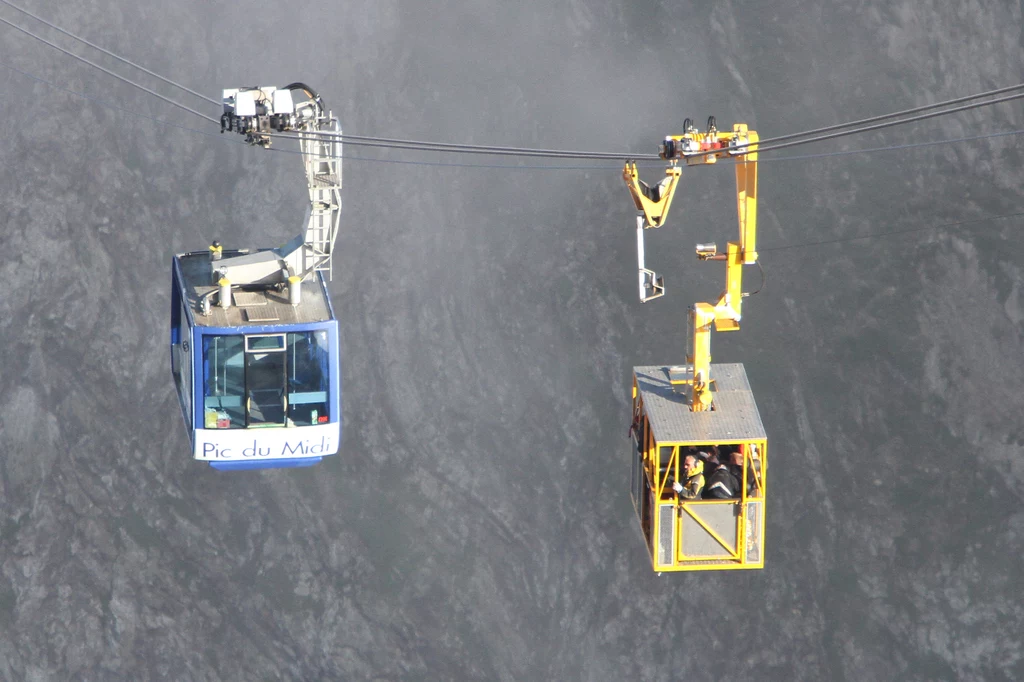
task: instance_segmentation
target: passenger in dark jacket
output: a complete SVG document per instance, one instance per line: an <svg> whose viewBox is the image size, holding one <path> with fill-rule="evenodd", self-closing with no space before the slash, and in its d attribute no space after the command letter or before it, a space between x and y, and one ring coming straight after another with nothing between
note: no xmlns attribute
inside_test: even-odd
<svg viewBox="0 0 1024 682"><path fill-rule="evenodd" d="M760 460L756 458L756 450L752 455L752 459L754 463L748 462L746 467L747 487L747 496L751 497L755 495L757 491L757 484L755 480L755 468L760 473ZM731 472L736 478L738 485L736 490L742 489L744 455L741 451L732 452L729 468Z"/></svg>
<svg viewBox="0 0 1024 682"><path fill-rule="evenodd" d="M723 464L719 464L716 469L712 472L707 482L703 495L704 499L732 499L740 497L740 484L727 465Z"/></svg>

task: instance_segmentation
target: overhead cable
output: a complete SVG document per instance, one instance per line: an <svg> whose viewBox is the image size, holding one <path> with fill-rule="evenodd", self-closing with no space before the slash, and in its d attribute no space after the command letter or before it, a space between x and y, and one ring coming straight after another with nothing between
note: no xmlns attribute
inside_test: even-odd
<svg viewBox="0 0 1024 682"><path fill-rule="evenodd" d="M932 109L941 108L985 97L1000 95L1012 91L1024 89L1024 84L1018 84L985 92L927 105L844 123L836 124L812 130L788 134L760 140L758 144L772 144L792 139L825 133L844 128L848 128L918 113Z"/></svg>
<svg viewBox="0 0 1024 682"><path fill-rule="evenodd" d="M946 108L952 105L1023 89L1024 83L977 94L826 127L758 140L757 152L767 152L886 128L1022 98L1024 92L952 108ZM300 135L307 138L336 138L349 145L423 152L482 154L486 155L587 160L658 160L660 155L529 148L504 146L446 143L323 132L307 132ZM4 4L66 35L186 92L215 104L219 102L151 71L71 33L6 0L0 0ZM1 17L2 22L66 54L175 106L212 122L216 119L189 108L60 47ZM281 133L266 133L270 137L294 138L300 136ZM721 150L711 150L690 155L698 156L716 153ZM927 111L931 113L905 117L909 115Z"/></svg>
<svg viewBox="0 0 1024 682"><path fill-rule="evenodd" d="M522 148L419 141L346 135L326 132L306 132L302 136L320 138L342 138L348 145L400 149L412 151L431 151L545 158L585 159L590 160L623 160L627 158L641 160L658 160L657 154L634 154ZM8 20L0 18L1 22L71 57L96 68L104 73L155 96L172 105L212 122L220 122L216 119L194 110L63 48ZM69 32L6 0L0 0L4 4L66 35L186 92L219 106L220 102L196 92ZM296 137L298 136L281 133L263 133L270 137Z"/></svg>
<svg viewBox="0 0 1024 682"><path fill-rule="evenodd" d="M908 118L866 126L847 131L836 132L809 138L776 144L768 143L764 146L758 143L758 152L768 152L800 145L832 139L874 130L878 130L964 111L1013 100L1024 98L1024 93L1017 93L1012 95L1008 95L983 102L974 103L930 113L922 114Z"/></svg>
<svg viewBox="0 0 1024 682"><path fill-rule="evenodd" d="M621 172L621 166L591 165L534 165L488 164L381 158L342 154L342 158L348 161L441 167L516 170L574 170L608 172ZM918 147L945 145L998 137L1024 135L1024 130L996 132L958 138L861 149L843 150L795 156L779 156L760 159L759 163L799 160L806 160L848 155L910 149ZM247 144L239 137L226 137L216 132L200 130L154 117L84 93L70 89L0 61L0 66L50 87L126 114L201 135L241 144ZM280 153L301 154L301 150L295 150L272 147L268 151Z"/></svg>
<svg viewBox="0 0 1024 682"><path fill-rule="evenodd" d="M792 156L781 156L759 159L759 163L770 162L804 160L850 155L871 153L881 151L892 151L931 146L945 145L998 137L1024 135L1024 130L1013 130L1011 131L1002 131L950 139L892 145L881 147L841 150L830 152Z"/></svg>
<svg viewBox="0 0 1024 682"><path fill-rule="evenodd" d="M225 138L218 132L207 130L201 130L172 122L132 110L111 102L62 86L0 61L0 66L57 90L73 95L107 108L125 113L131 116L149 120L160 124L196 134L233 142L241 144L247 144L240 138ZM295 153L300 153L297 149Z"/></svg>
<svg viewBox="0 0 1024 682"><path fill-rule="evenodd" d="M854 122L826 127L815 130L759 140L757 144L757 151L761 153L888 128L1017 99L1024 98L1024 92L959 106L859 127L848 130L841 129L871 121L879 121L905 115L909 112L927 111L955 103L966 102L998 93L1024 89L1024 83L989 92ZM340 139L343 143L358 146L447 153L465 153L510 156L604 160L656 160L660 158L657 154L633 154L576 151L428 142L404 139L349 135L342 133L318 132L302 134L318 138ZM709 150L688 155L692 157L721 153L721 150ZM271 132L270 137L296 137L296 135ZM827 134L808 137L816 132L835 131Z"/></svg>
<svg viewBox="0 0 1024 682"><path fill-rule="evenodd" d="M197 92L187 87L160 75L85 39L75 35L7 0L0 0L0 2L71 38L80 42L124 63L166 83L213 104L220 106L219 101Z"/></svg>
<svg viewBox="0 0 1024 682"><path fill-rule="evenodd" d="M103 72L158 98L176 107L214 123L219 123L219 119L214 118L183 105L144 86L134 82L107 69L89 60L79 56L1 17L0 22L8 25L23 33L58 50L63 53L98 69Z"/></svg>
<svg viewBox="0 0 1024 682"><path fill-rule="evenodd" d="M623 160L627 159L648 160L659 160L658 154L641 154L529 148L430 142L384 138L378 138L320 131L297 133L258 133L265 136L292 139L304 138L329 139L338 139L346 145L407 150L416 151L450 153L485 154L489 155L602 160Z"/></svg>

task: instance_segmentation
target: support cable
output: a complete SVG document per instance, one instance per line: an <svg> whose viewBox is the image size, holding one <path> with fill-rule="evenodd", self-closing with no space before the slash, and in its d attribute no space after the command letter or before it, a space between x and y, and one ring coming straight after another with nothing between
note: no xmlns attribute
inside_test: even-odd
<svg viewBox="0 0 1024 682"><path fill-rule="evenodd" d="M71 38L97 50L104 54L122 62L166 83L213 104L220 106L221 102L193 90L174 81L160 75L85 39L75 35L7 0L0 0L0 2Z"/></svg>
<svg viewBox="0 0 1024 682"><path fill-rule="evenodd" d="M131 80L117 74L89 60L79 56L1 17L0 22L5 24L41 42L54 48L63 53L98 69L103 72L158 98L176 107L214 123L219 123L219 119L214 118L194 110Z"/></svg>
<svg viewBox="0 0 1024 682"><path fill-rule="evenodd" d="M1022 98L1024 92L952 108L943 108L952 105L1023 89L1024 83L976 94L850 122L759 140L758 152L767 152L886 128ZM658 155L529 148L433 142L338 133L312 132L306 137L339 138L349 145L427 152L479 154L536 158L555 158L589 160L659 160ZM66 35L186 92L215 104L219 102L151 71L71 33L29 12L7 0L0 0L4 4ZM212 122L218 120L176 102L69 51L1 17L0 21L62 52L179 108ZM299 136L270 132L269 137L282 137L295 139ZM713 150L690 155L695 157L717 152ZM931 112L907 118L900 117L927 111ZM872 125L861 124L885 121ZM942 111L929 111L941 107Z"/></svg>
<svg viewBox="0 0 1024 682"><path fill-rule="evenodd" d="M236 142L240 144L247 144L244 140L232 138L226 139L218 132L194 128L169 121L123 107L115 103L99 98L62 86L0 61L0 66L52 88L75 96L115 111L121 112L131 116L152 121L159 124L179 129L184 131L225 141ZM277 151L290 151L288 150L273 150ZM300 153L297 149L294 153Z"/></svg>
<svg viewBox="0 0 1024 682"><path fill-rule="evenodd" d="M759 159L759 163L782 161L809 160L829 157L871 153L879 151L892 151L965 142L1000 137L1023 135L1024 130L1001 131L957 138L886 146L870 148L843 150L794 156L780 156L772 158Z"/></svg>
<svg viewBox="0 0 1024 682"><path fill-rule="evenodd" d="M902 235L1024 216L1024 211L964 220L903 230L897 230L771 247L758 247L758 253L793 251L797 249L898 236ZM584 166L518 166L491 164L467 164L344 156L345 160L416 165L518 170L552 170L619 171L618 167ZM59 85L7 64L0 62L1 66L53 88L121 112L200 135L218 138L231 143L218 133L209 132L187 127L140 113ZM780 161L882 151L899 150L916 147L946 144L1003 136L1024 134L1024 129L991 133L962 138L859 150L848 150L798 157L778 157L761 161ZM299 150L272 148L268 151L280 153L301 154ZM756 291L743 294L749 297L759 292L764 286L764 274L762 269L762 286ZM237 144L246 144L239 139Z"/></svg>
<svg viewBox="0 0 1024 682"><path fill-rule="evenodd" d="M909 123L938 117L1000 103L1024 98L1024 93L1016 93L982 102L978 102L957 107L901 119L818 136L774 144L773 138L757 141L757 153L769 152L810 143L828 140L871 131L884 129ZM687 157L695 157L721 153L720 149L692 153Z"/></svg>
<svg viewBox="0 0 1024 682"><path fill-rule="evenodd" d="M363 162L440 167L494 169L509 170L561 170L621 172L621 166L587 165L532 165L486 164L379 158L350 155L342 155L342 159ZM760 163L783 161L816 159L837 156L909 149L920 147L952 144L998 137L1024 135L1024 129L1003 131L958 138L861 149L843 150L796 156L786 156L759 159ZM0 61L0 66L52 88L126 114L201 135L231 141L219 133L200 130L161 119L126 108L112 102L70 89ZM271 147L268 151L278 153L301 154L300 150ZM239 138L237 144L247 144Z"/></svg>
<svg viewBox="0 0 1024 682"><path fill-rule="evenodd" d="M977 94L881 115L844 123L837 124L807 131L783 135L761 140L758 144L772 144L796 138L831 132L837 130L876 122L888 119L911 115L930 110L958 104L985 97L1000 95L1011 91L1024 89L1024 84L1017 84Z"/></svg>
<svg viewBox="0 0 1024 682"><path fill-rule="evenodd" d="M311 133L315 136L338 138L351 145L419 151L484 154L503 156L514 156L603 160L658 160L660 156L652 154L636 155L596 152L455 144L349 135L338 133ZM811 131L760 140L757 144L757 152L767 152L887 128L1023 98L1024 93L1019 92L981 102L975 102L909 117L858 127L851 130L839 130L862 122L843 124L820 129L838 131L803 139L793 139L810 135L816 131ZM986 93L907 111L920 111L948 106L950 102L964 102L992 94ZM721 150L710 150L687 155L693 157L722 153ZM892 114L876 117L863 121L889 119L907 112ZM1024 89L1023 84L992 92L1005 92ZM271 137L295 137L291 135L270 133Z"/></svg>
<svg viewBox="0 0 1024 682"><path fill-rule="evenodd" d="M627 159L654 160L661 159L657 154L640 154L529 148L428 142L387 138L378 138L320 131L313 131L302 136L339 139L346 145L428 152L479 154L532 157L601 160L623 160ZM288 139L300 139L297 134L269 132L260 135Z"/></svg>

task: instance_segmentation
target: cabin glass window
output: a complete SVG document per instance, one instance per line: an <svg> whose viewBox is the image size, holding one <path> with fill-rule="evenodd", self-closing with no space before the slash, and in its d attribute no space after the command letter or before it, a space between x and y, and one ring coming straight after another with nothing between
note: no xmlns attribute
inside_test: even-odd
<svg viewBox="0 0 1024 682"><path fill-rule="evenodd" d="M247 424L249 428L276 427L286 425L286 384L287 358L284 334L268 336L246 336L245 372Z"/></svg>
<svg viewBox="0 0 1024 682"><path fill-rule="evenodd" d="M287 334L288 417L295 426L305 426L330 422L328 395L329 391L329 339L326 329Z"/></svg>
<svg viewBox="0 0 1024 682"><path fill-rule="evenodd" d="M308 426L330 422L329 404L330 368L329 338L326 329L282 334L253 336L205 336L203 343L205 428L238 428L272 426Z"/></svg>
<svg viewBox="0 0 1024 682"><path fill-rule="evenodd" d="M245 383L244 336L205 336L203 340L204 384L204 428L242 428L246 427L245 402L246 387Z"/></svg>

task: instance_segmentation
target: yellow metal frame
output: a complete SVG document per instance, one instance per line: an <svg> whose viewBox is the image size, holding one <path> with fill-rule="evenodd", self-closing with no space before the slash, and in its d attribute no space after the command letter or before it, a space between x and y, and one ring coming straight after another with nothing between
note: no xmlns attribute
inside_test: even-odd
<svg viewBox="0 0 1024 682"><path fill-rule="evenodd" d="M764 438L702 441L657 442L647 419L643 403L634 380L633 394L634 406L634 426L641 451L643 473L652 492L637 504L646 505L650 526L646 540L654 572L670 572L760 569L764 567L765 508L768 461L767 442ZM707 447L713 445L739 446L744 455L740 498L728 500L687 500L678 496L668 485L669 480L680 480L682 448L689 446ZM725 551L724 555L684 555L684 515L692 520ZM701 517L701 508L724 506L735 507L735 547ZM661 507L666 504L673 506L671 535L674 549L667 564L659 560L658 542L661 535ZM673 448L665 469L661 471L661 450L664 446ZM753 475L754 492L748 496L748 472ZM751 503L758 503L760 507L755 516L751 518ZM760 544L755 559L750 551L754 542Z"/></svg>
<svg viewBox="0 0 1024 682"><path fill-rule="evenodd" d="M712 324L718 332L739 330L742 313L742 266L756 263L757 153L758 134L743 124L734 124L732 132L719 132L712 127L704 133L693 130L666 139L666 148L676 149L688 165L714 164L719 157L737 157L736 166L737 208L739 232L738 242L728 242L725 255L698 250L700 260L726 260L726 287L715 303L697 303L690 309L690 324L692 328L692 351L685 360L693 369L691 374L673 383L692 384L691 407L692 411L704 411L712 408L710 339ZM638 209L644 213L647 227L660 227L665 222L680 175L676 159L670 158L672 164L666 171L666 178L652 188L639 179L635 164L627 161L622 175Z"/></svg>
<svg viewBox="0 0 1024 682"><path fill-rule="evenodd" d="M664 572L753 569L763 568L765 520L763 505L756 519L758 527L748 529L748 503L755 501L763 503L765 499L764 483L767 469L766 441L757 441L697 443L655 443L654 448L672 446L674 450L673 458L678 459L679 448L687 446L742 445L744 452L744 467L740 498L731 500L686 500L673 493L671 497L676 511L672 516L674 547L671 563L660 564L656 550L651 552L653 571ZM684 542L682 518L684 514L693 520L726 551L726 555L686 555L683 551ZM737 507L735 533L738 546L732 546L701 518L700 509L704 507L723 507ZM656 512L658 507L666 501L663 495L665 481L661 480L654 500L655 508L651 510L651 537L653 543L660 537L661 515ZM755 474L756 487L753 495L747 496L747 473L753 465L750 445L757 445L760 474ZM757 539L762 547L756 561L747 558L750 541Z"/></svg>
<svg viewBox="0 0 1024 682"><path fill-rule="evenodd" d="M681 169L674 164L666 169L666 177L660 182L655 185L651 186L639 179L638 172L635 164L627 161L623 170L623 177L632 196L637 210L643 212L645 217L645 228L659 228L663 223L667 216L676 187L681 174Z"/></svg>

